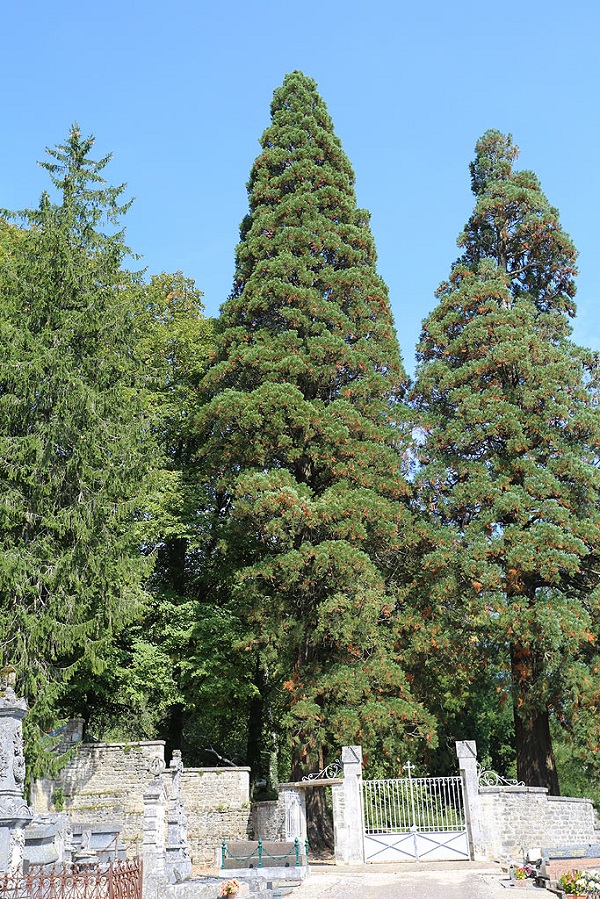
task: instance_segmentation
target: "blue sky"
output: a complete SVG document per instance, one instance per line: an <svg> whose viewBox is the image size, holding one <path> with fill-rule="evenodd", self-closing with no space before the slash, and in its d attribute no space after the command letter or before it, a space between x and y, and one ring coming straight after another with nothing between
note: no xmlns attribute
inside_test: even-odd
<svg viewBox="0 0 600 899"><path fill-rule="evenodd" d="M48 177L35 164L45 149L63 140L72 121L97 137L98 155L111 151L115 156L107 173L113 184L127 181L135 202L126 219L128 242L152 273L182 269L204 292L207 312L215 316L230 290L239 224L246 210L246 183L262 131L268 125L270 97L287 72L298 68L315 79L356 173L359 204L371 211L380 272L388 284L402 353L410 372L422 320L435 304L434 291L456 257L456 238L472 209L468 167L477 138L489 127L511 132L521 149L520 167L534 169L580 252L575 340L600 351L600 261L597 214L600 203L600 117L598 113L600 6L596 1L521 0L498 3L428 0L419 3L343 0L321 0L317 3L241 2L113 0L87 5L71 0L24 0L19 4L3 4L0 66L3 88L3 139L0 143L0 206L16 209L36 205Z"/></svg>

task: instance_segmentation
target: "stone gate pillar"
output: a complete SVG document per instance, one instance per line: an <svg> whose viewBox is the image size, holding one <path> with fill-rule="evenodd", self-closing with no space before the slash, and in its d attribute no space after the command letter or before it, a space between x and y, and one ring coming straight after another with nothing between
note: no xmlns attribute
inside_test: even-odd
<svg viewBox="0 0 600 899"><path fill-rule="evenodd" d="M32 815L24 799L23 789L25 777L25 761L23 751L22 722L27 712L26 699L16 697L15 690L16 677L14 669L9 667L0 670L0 872L8 872L12 874L20 874L22 870L24 839L24 828L30 822Z"/></svg>
<svg viewBox="0 0 600 899"><path fill-rule="evenodd" d="M482 860L486 858L481 818L481 812L479 800L479 782L477 768L477 749L475 741L457 741L455 745L459 763L459 768L463 783L466 819L471 857L476 860Z"/></svg>
<svg viewBox="0 0 600 899"><path fill-rule="evenodd" d="M358 746L345 746L342 750L343 782L332 787L335 850L335 859L337 864L364 864L363 814L362 813L362 748Z"/></svg>

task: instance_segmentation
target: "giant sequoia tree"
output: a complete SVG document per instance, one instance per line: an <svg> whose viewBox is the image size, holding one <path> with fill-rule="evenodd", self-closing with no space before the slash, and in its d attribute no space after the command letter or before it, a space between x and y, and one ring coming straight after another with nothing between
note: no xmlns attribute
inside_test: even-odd
<svg viewBox="0 0 600 899"><path fill-rule="evenodd" d="M249 757L256 770L268 723L268 704L277 702L287 709L295 772L318 765L344 742L358 742L396 756L407 734L423 738L432 725L428 715L412 699L394 644L395 597L389 593L388 575L406 538L405 482L401 473L402 415L405 380L385 286L375 269L376 254L366 212L356 208L353 173L314 81L295 71L273 95L271 124L264 133L248 186L250 210L242 224L233 291L221 312L218 355L203 385L210 401L202 418L203 454L215 500L215 564L232 595L230 606L244 626L245 637L238 645L252 662L255 691L249 738Z"/></svg>
<svg viewBox="0 0 600 899"><path fill-rule="evenodd" d="M597 373L593 356L570 343L568 316L573 314L575 249L532 173L512 168L518 151L509 138L491 130L479 142L471 169L476 208L458 242L465 251L453 268L449 282L439 287L439 304L425 322L418 350L419 365L413 401L423 416L425 438L418 484L421 499L439 524L439 537L424 566L428 576L444 586L436 595L446 620L469 621L472 640L477 640L482 664L477 676L485 678L493 671L499 693L503 690L502 666L509 672L514 714L518 777L527 783L559 792L548 723L551 712L566 721L571 700L581 697L582 684L591 675L586 665L598 624L598 596L591 564L600 531L598 452L600 430L593 389Z"/></svg>
<svg viewBox="0 0 600 899"><path fill-rule="evenodd" d="M141 553L136 518L148 463L148 430L141 387L143 367L136 355L138 341L134 280L121 268L126 249L115 223L126 207L119 205L123 189L105 186L102 171L109 158L96 162L89 157L94 138L83 138L75 125L65 144L52 151L44 164L59 195L56 204L44 193L39 208L20 214L21 228L4 230L6 250L0 257L0 638L1 660L17 667L21 687L32 706L28 728L52 726L63 705L68 683L101 669L113 635L136 615L147 565ZM85 696L80 689L67 711L85 713Z"/></svg>

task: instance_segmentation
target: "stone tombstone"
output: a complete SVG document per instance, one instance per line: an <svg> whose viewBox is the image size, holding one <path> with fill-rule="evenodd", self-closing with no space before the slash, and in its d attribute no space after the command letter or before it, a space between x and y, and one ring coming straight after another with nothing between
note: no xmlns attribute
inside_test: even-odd
<svg viewBox="0 0 600 899"><path fill-rule="evenodd" d="M165 865L166 843L166 829L167 791L158 773L151 784L146 788L143 798L144 807L142 855L143 859L143 896L162 897L167 894L167 879Z"/></svg>
<svg viewBox="0 0 600 899"><path fill-rule="evenodd" d="M28 710L25 699L17 697L15 691L16 678L14 669L9 666L0 670L0 873L21 874L25 839L24 828L31 821L32 815L24 799L25 763L23 749L22 722Z"/></svg>
<svg viewBox="0 0 600 899"><path fill-rule="evenodd" d="M167 813L167 838L165 854L165 871L167 878L170 882L180 882L189 878L191 874L191 861L188 849L187 826L181 789L183 766L181 751L174 749L169 768L171 776L171 787L169 803Z"/></svg>

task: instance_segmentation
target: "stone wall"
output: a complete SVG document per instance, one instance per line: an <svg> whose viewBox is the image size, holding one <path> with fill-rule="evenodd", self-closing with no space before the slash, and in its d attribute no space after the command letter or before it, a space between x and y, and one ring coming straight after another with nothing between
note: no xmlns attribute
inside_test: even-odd
<svg viewBox="0 0 600 899"><path fill-rule="evenodd" d="M143 794L164 768L164 741L143 741L128 743L79 744L72 759L55 779L38 781L32 787L32 808L36 814L53 811L58 803L75 823L119 823L122 827L121 839L130 855L143 845ZM222 839L248 839L253 833L249 796L249 768L183 768L181 790L187 824L190 854L194 864L211 864ZM166 771L161 776L168 793L172 776Z"/></svg>
<svg viewBox="0 0 600 899"><path fill-rule="evenodd" d="M286 841L286 814L285 795L280 795L279 799L275 801L265 801L252 804L252 815L254 835L255 839L259 838L270 841Z"/></svg>
<svg viewBox="0 0 600 899"><path fill-rule="evenodd" d="M487 855L496 858L520 859L525 849L588 844L598 842L595 813L591 799L549 796L545 788L533 787L499 786L495 787L479 787L479 800L480 818Z"/></svg>
<svg viewBox="0 0 600 899"><path fill-rule="evenodd" d="M144 790L164 766L164 741L144 741L129 743L80 744L74 756L55 779L38 781L33 785L31 797L32 808L36 814L64 809L74 823L119 823L122 827L122 840L130 853L142 845L143 829L143 798Z"/></svg>
<svg viewBox="0 0 600 899"><path fill-rule="evenodd" d="M181 788L187 822L189 851L194 864L213 864L215 852L223 840L245 840L253 838L253 827L250 803L250 768L183 768Z"/></svg>

